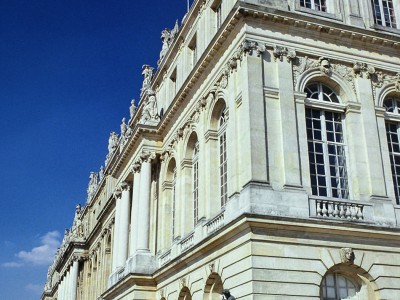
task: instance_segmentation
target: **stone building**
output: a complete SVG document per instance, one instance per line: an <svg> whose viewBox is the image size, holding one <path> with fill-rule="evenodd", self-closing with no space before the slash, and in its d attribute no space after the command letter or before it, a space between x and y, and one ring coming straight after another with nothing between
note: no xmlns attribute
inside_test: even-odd
<svg viewBox="0 0 400 300"><path fill-rule="evenodd" d="M221 299L222 290L228 288L237 299L356 299L371 300L400 298L400 0L195 0L179 26L162 32L163 45L157 67L143 66L143 84L138 108L132 103L129 120L123 119L120 134L111 132L105 166L90 175L87 204L78 206L72 228L66 231L63 242L49 270L42 300L147 299L158 300Z"/></svg>

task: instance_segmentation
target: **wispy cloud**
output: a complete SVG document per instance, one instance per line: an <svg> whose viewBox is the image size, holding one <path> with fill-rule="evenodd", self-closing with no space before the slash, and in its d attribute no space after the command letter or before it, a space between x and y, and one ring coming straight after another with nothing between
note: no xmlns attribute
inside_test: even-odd
<svg viewBox="0 0 400 300"><path fill-rule="evenodd" d="M5 262L7 263L3 263L2 266L8 268L18 268L23 266L23 263L15 262Z"/></svg>
<svg viewBox="0 0 400 300"><path fill-rule="evenodd" d="M32 292L37 295L41 295L43 291L43 285L29 283L29 284L26 285L25 288L26 289Z"/></svg>
<svg viewBox="0 0 400 300"><path fill-rule="evenodd" d="M35 265L49 265L53 260L54 255L56 251L60 244L60 233L57 231L52 231L40 237L40 241L41 245L33 248L29 251L22 251L18 252L15 256L20 260L16 261L8 262L2 264L3 267L13 268L20 267L27 263Z"/></svg>

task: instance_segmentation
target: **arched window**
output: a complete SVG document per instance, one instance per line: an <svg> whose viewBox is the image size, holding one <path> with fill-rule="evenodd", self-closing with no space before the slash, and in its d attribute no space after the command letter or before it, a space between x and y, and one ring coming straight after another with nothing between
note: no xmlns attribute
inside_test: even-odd
<svg viewBox="0 0 400 300"><path fill-rule="evenodd" d="M196 225L198 221L198 216L199 186L199 167L198 160L199 148L199 144L197 141L194 147L192 159L192 165L193 181L192 185L193 189L192 193L193 195L193 211L194 225Z"/></svg>
<svg viewBox="0 0 400 300"><path fill-rule="evenodd" d="M355 296L360 290L360 286L356 282L349 278L341 274L337 273L329 273L323 278L321 286L321 300L337 300L346 299Z"/></svg>
<svg viewBox="0 0 400 300"><path fill-rule="evenodd" d="M383 104L388 114L388 117L385 123L389 153L395 195L397 203L400 203L400 137L400 98L391 97L386 99Z"/></svg>
<svg viewBox="0 0 400 300"><path fill-rule="evenodd" d="M222 207L226 205L228 199L227 198L228 193L227 188L227 152L226 129L226 121L225 109L222 109L220 115L218 122L218 130L219 152L219 165L220 195L221 205Z"/></svg>
<svg viewBox="0 0 400 300"><path fill-rule="evenodd" d="M343 114L339 109L335 109L335 104L339 104L339 99L335 92L327 86L319 82L310 84L304 89L307 94L306 121L307 136L309 160L311 187L312 195L339 198L348 198L349 193L348 188L348 184L346 160L346 148L344 132Z"/></svg>

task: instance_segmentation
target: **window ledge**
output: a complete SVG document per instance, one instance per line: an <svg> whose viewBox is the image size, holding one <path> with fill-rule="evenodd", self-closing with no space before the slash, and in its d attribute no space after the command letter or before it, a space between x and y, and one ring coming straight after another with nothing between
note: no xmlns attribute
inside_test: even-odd
<svg viewBox="0 0 400 300"><path fill-rule="evenodd" d="M382 31L389 33L394 33L392 34L400 35L400 29L390 27L386 26L379 25L377 24L373 24L370 28L375 30Z"/></svg>
<svg viewBox="0 0 400 300"><path fill-rule="evenodd" d="M297 2L296 1L295 10L295 11L315 15L321 17L330 19L343 22L343 18L341 14L339 13L335 14L327 12L320 11L313 9L308 8L300 6L301 5Z"/></svg>

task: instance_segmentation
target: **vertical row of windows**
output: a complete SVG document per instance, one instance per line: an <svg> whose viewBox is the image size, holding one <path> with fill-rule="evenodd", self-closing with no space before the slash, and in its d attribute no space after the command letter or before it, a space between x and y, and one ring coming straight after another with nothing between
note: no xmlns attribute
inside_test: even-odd
<svg viewBox="0 0 400 300"><path fill-rule="evenodd" d="M219 142L219 163L220 191L221 207L225 206L227 202L227 156L226 133L226 117L223 110L220 115L219 124L218 136Z"/></svg>
<svg viewBox="0 0 400 300"><path fill-rule="evenodd" d="M395 13L395 9L394 7L393 0L372 0L373 11L374 15L374 19L376 24L384 26L393 28L397 28Z"/></svg>
<svg viewBox="0 0 400 300"><path fill-rule="evenodd" d="M312 195L340 198L348 198L349 194L348 187L347 171L345 149L346 146L344 141L342 113L334 112L322 109L310 108L306 107L306 125L311 185ZM321 101L339 103L337 95L328 87L320 83L317 83L306 86L307 98L312 101Z"/></svg>

